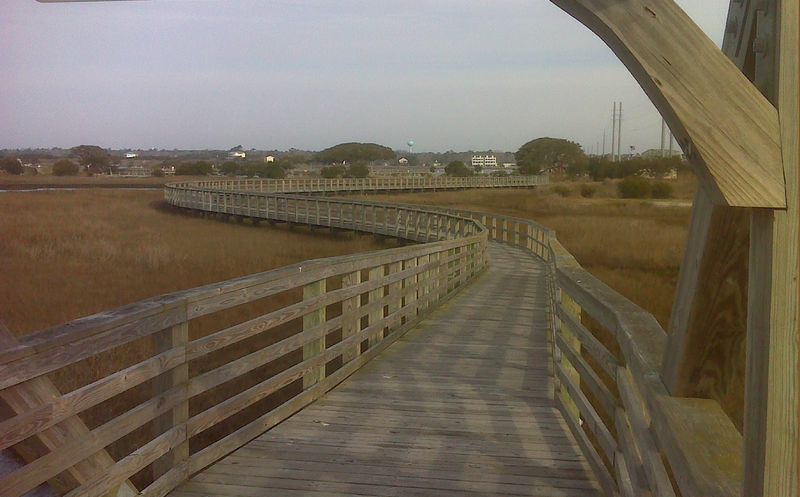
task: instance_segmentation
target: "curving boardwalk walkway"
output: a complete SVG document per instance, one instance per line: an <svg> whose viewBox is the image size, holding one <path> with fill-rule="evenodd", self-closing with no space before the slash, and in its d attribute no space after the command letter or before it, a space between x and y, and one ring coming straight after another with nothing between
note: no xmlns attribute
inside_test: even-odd
<svg viewBox="0 0 800 497"><path fill-rule="evenodd" d="M492 242L490 250L492 263L486 273L474 284L320 400L197 475L171 493L175 497L212 496L298 496L302 495L415 496L487 495L591 496L602 495L589 467L552 400L553 383L545 312L546 304L544 267L524 251Z"/></svg>

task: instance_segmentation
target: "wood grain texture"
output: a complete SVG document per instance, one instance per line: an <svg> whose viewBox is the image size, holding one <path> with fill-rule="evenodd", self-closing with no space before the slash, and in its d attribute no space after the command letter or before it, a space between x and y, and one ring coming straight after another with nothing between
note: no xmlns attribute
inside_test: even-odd
<svg viewBox="0 0 800 497"><path fill-rule="evenodd" d="M357 311L361 304L361 294L356 295L343 301L342 306L342 340L346 340L349 337L360 331L360 320L357 316ZM347 288L357 286L361 283L361 271L356 271L344 275L342 281L342 287ZM345 351L342 357L343 363L348 363L360 354L360 347L357 345Z"/></svg>
<svg viewBox="0 0 800 497"><path fill-rule="evenodd" d="M587 350L607 374L614 378L618 364L615 356L608 351L593 334L591 334L571 312L567 312L562 304L556 305L557 315L562 323L562 327L567 326L572 334L580 343L582 350Z"/></svg>
<svg viewBox="0 0 800 497"><path fill-rule="evenodd" d="M749 213L745 210L710 205L700 188L693 207L693 216L676 294L664 358L663 375L664 381L673 396L708 398L719 401L741 433L743 422L743 403L745 376L748 262L749 254Z"/></svg>
<svg viewBox="0 0 800 497"><path fill-rule="evenodd" d="M673 0L631 0L624 2L613 0L550 0L595 32L609 46L626 66L670 126L688 159L699 173L714 203L727 206L785 208L787 203L781 155L780 126L775 108L750 82Z"/></svg>
<svg viewBox="0 0 800 497"><path fill-rule="evenodd" d="M170 370L160 375L153 380L153 396L157 397L176 388L182 390L184 400L169 411L153 420L152 426L153 432L153 439L157 439L163 434L171 431L175 428L185 425L189 417L189 397L188 392L189 366L188 362L184 361ZM184 349L189 340L189 322L184 322L153 336L153 353L158 354L175 349ZM170 449L167 454L155 461L153 465L153 480L157 479L174 467L187 459L189 455L189 443L185 436L184 429L184 440Z"/></svg>
<svg viewBox="0 0 800 497"><path fill-rule="evenodd" d="M798 135L800 131L798 127L798 3L786 0L777 2L777 67L774 74L777 106L780 120L784 170L786 176L788 205L785 211L754 211L752 216L750 298L748 310L748 346L744 444L745 450L743 494L761 496L797 495L798 491L798 202Z"/></svg>
<svg viewBox="0 0 800 497"><path fill-rule="evenodd" d="M638 451L642 461L642 465L650 490L654 495L666 497L675 497L676 493L674 489L653 432L651 431L649 411L633 380L630 370L625 367L619 367L617 374L617 382L622 403L629 422Z"/></svg>
<svg viewBox="0 0 800 497"><path fill-rule="evenodd" d="M326 310L324 307L315 311L307 313L303 316L303 330L308 330L322 324L326 321ZM326 338L323 336L303 345L303 361L311 358L325 350L326 346ZM322 280L305 286L303 290L303 300L308 299L322 295L326 292L326 280ZM325 378L325 369L323 365L303 376L303 389L306 389Z"/></svg>
<svg viewBox="0 0 800 497"><path fill-rule="evenodd" d="M740 495L742 476L742 439L716 401L707 399L676 398L661 396L657 400L651 425L657 434L670 465L683 497L696 497L707 496L734 497Z"/></svg>

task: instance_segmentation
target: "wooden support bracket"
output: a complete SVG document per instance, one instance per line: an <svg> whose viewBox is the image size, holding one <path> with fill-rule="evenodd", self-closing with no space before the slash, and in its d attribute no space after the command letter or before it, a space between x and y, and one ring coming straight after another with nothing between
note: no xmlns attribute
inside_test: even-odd
<svg viewBox="0 0 800 497"><path fill-rule="evenodd" d="M42 376L0 391L0 415L16 415L27 411L39 405L51 402L62 395L48 377ZM17 453L27 462L31 462L52 451L56 450L66 442L89 434L89 429L78 416L73 416L58 424L45 430L14 447ZM103 473L116 463L105 450L101 450L82 461L78 462L68 470L47 482L58 492L63 494ZM137 489L127 480L114 492L109 493L106 497L132 497L138 494ZM17 345L17 341L4 326L0 323L0 351Z"/></svg>
<svg viewBox="0 0 800 497"><path fill-rule="evenodd" d="M598 35L612 49L633 75L669 125L687 157L701 177L714 204L742 207L785 208L787 204L781 152L780 128L776 109L673 0L550 0Z"/></svg>

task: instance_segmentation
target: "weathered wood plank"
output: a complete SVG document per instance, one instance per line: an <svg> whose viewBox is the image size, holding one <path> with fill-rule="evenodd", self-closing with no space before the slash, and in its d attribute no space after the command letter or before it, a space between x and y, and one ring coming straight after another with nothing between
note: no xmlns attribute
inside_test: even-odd
<svg viewBox="0 0 800 497"><path fill-rule="evenodd" d="M307 313L303 316L303 331L308 330L326 322L326 308L323 307L315 311ZM326 346L326 338L323 336L303 345L303 360L309 359L325 350ZM326 292L326 279L304 286L303 297L304 300L319 296ZM323 365L316 369L306 374L303 378L303 388L306 389L325 378L325 369Z"/></svg>
<svg viewBox="0 0 800 497"><path fill-rule="evenodd" d="M776 17L775 49L769 52L777 55L777 67L774 73L767 68L766 79L774 81L777 91L775 96L780 120L784 170L786 178L788 206L785 211L754 211L752 218L748 328L747 382L745 399L744 470L743 495L773 496L798 494L798 410L799 406L798 341L798 225L800 194L798 183L798 112L798 3L790 0L783 0L770 5Z"/></svg>
<svg viewBox="0 0 800 497"><path fill-rule="evenodd" d="M571 400L577 407L582 419L596 437L609 460L614 461L614 455L618 448L616 441L588 400L577 385L574 384L563 365L559 364L557 367L562 387L565 387Z"/></svg>
<svg viewBox="0 0 800 497"><path fill-rule="evenodd" d="M598 376L588 365L582 357L578 355L574 349L564 340L563 336L560 333L556 335L556 343L563 355L562 358L568 361L575 369L583 383L588 387L597 398L600 404L606 412L612 419L616 412L616 407L618 403L613 395Z"/></svg>
<svg viewBox="0 0 800 497"><path fill-rule="evenodd" d="M716 401L708 399L675 398L662 396L656 400L657 407L652 414L653 418L651 425L657 434L660 445L670 463L671 469L681 491L681 495L686 497L715 495L735 497L741 494L742 466L741 459L742 439Z"/></svg>
<svg viewBox="0 0 800 497"><path fill-rule="evenodd" d="M608 351L593 334L589 332L571 312L567 312L562 304L556 306L557 315L562 322L562 330L565 323L574 337L578 339L583 349L588 351L598 363L612 378L615 376L618 363L615 356Z"/></svg>
<svg viewBox="0 0 800 497"><path fill-rule="evenodd" d="M174 407L169 411L153 420L153 434L155 439L177 427L184 425L189 417L189 401L188 390L189 368L188 362L184 361L153 380L153 396L157 397L170 391L174 388L182 389L184 401ZM188 341L188 322L184 322L153 336L153 352L157 354L177 348L185 348ZM189 443L187 439L181 443L176 445L163 457L155 461L153 465L154 480L158 478L189 457Z"/></svg>

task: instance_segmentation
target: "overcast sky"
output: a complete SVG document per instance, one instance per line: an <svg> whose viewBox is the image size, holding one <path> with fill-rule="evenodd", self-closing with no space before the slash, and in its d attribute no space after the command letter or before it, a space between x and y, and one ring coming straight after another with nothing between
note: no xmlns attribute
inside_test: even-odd
<svg viewBox="0 0 800 497"><path fill-rule="evenodd" d="M526 141L546 135L580 142L588 152L605 137L610 151L612 102L623 101L623 150L632 144L639 151L660 146L661 118L622 64L594 34L546 0L202 0L42 4L32 0L0 0L0 148L59 147L94 144L109 148L227 149L240 144L246 148L319 150L346 141L376 142L398 150L413 138L415 151L517 150ZM728 0L681 0L677 1L719 46L722 39Z"/></svg>

